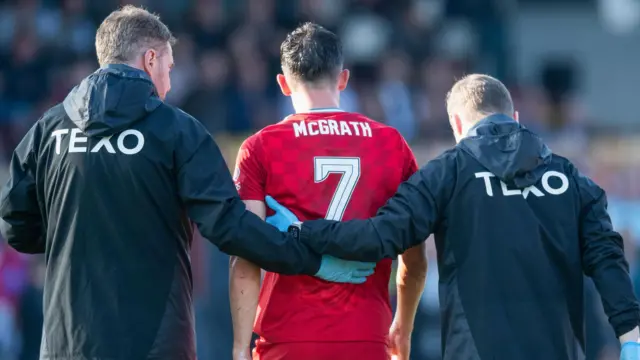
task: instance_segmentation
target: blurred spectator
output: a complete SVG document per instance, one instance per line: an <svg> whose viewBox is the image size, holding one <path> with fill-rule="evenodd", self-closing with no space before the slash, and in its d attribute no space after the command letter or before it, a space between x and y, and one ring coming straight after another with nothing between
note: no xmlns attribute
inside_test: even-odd
<svg viewBox="0 0 640 360"><path fill-rule="evenodd" d="M15 37L12 46L12 51L7 57L5 72L5 79L6 95L7 99L10 103L10 115L16 123L20 123L27 120L29 116L32 116L38 103L46 98L48 89L48 83L47 62L38 38L35 33L28 29L24 29L15 33Z"/></svg>
<svg viewBox="0 0 640 360"><path fill-rule="evenodd" d="M0 244L0 358L10 360L16 359L19 351L20 341L18 322L18 318L20 307L20 302L28 279L26 262L23 256L19 254L9 247L4 242Z"/></svg>
<svg viewBox="0 0 640 360"><path fill-rule="evenodd" d="M17 32L24 28L28 28L33 30L35 36L42 42L47 43L56 40L60 34L61 24L60 9L52 9L44 6L40 0L21 0L19 1L6 1L9 5L4 7L0 13L0 42L4 46L10 46Z"/></svg>
<svg viewBox="0 0 640 360"><path fill-rule="evenodd" d="M378 97L385 116L386 123L396 128L404 136L407 141L412 141L416 133L416 120L414 114L413 106L409 84L409 77L410 69L412 65L411 60L405 53L397 52L383 60L380 71L381 77L379 88Z"/></svg>
<svg viewBox="0 0 640 360"><path fill-rule="evenodd" d="M0 158L3 163L9 161L8 157L18 143L19 130L15 123L15 118L11 116L11 105L7 98L5 74L4 71L0 73L0 142L2 146L0 150L2 153Z"/></svg>
<svg viewBox="0 0 640 360"><path fill-rule="evenodd" d="M198 47L205 49L223 46L228 24L225 20L225 13L223 10L221 0L195 0L191 11L191 15L187 21L187 31L192 35L194 40Z"/></svg>
<svg viewBox="0 0 640 360"><path fill-rule="evenodd" d="M415 92L418 115L420 119L419 126L420 135L430 138L438 138L451 137L451 131L446 110L446 95L456 79L462 75L462 71L456 68L456 64L450 60L442 59L432 59L423 61L419 69L420 81L418 85L419 90Z"/></svg>
<svg viewBox="0 0 640 360"><path fill-rule="evenodd" d="M86 15L86 0L62 0L62 19L63 17L61 32L57 40L61 42L60 47L79 55L90 55L94 50L95 35L96 29L96 24Z"/></svg>
<svg viewBox="0 0 640 360"><path fill-rule="evenodd" d="M197 69L199 81L192 82L188 85L192 87L196 85L199 91L192 92L186 98L183 104L183 109L190 114L202 122L212 133L218 133L227 127L227 123L231 117L229 113L229 87L228 83L229 65L229 61L226 54L221 51L208 51L201 56L198 71Z"/></svg>
<svg viewBox="0 0 640 360"><path fill-rule="evenodd" d="M21 335L22 343L19 360L39 360L40 341L42 334L43 315L42 311L43 307L43 290L45 271L44 259L41 257L32 257L29 262L29 281L26 286L20 304L20 313Z"/></svg>

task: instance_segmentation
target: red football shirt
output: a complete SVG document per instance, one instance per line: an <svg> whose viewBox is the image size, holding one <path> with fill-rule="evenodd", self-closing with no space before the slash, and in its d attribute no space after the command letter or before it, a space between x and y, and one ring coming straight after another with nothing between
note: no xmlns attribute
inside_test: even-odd
<svg viewBox="0 0 640 360"><path fill-rule="evenodd" d="M302 221L323 218L335 220L346 220L372 217L396 191L400 183L408 179L417 169L415 158L403 137L393 128L371 120L360 114L336 111L295 114L276 124L267 127L245 140L239 152L234 179L242 200L263 200L268 194L288 208ZM375 273L362 285L330 283L311 276L289 276L266 272L260 294L259 305L254 331L269 343L329 341L365 341L386 342L392 317L388 291L392 260L386 259L377 264Z"/></svg>

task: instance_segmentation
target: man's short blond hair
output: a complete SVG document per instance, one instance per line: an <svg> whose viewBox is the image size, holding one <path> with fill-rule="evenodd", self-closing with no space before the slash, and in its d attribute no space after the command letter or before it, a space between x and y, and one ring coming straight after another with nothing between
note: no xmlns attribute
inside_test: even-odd
<svg viewBox="0 0 640 360"><path fill-rule="evenodd" d="M95 44L98 60L101 65L123 63L130 63L137 56L150 48L161 50L168 44L172 45L176 42L171 32L158 16L142 8L131 5L126 5L120 9L112 12L102 23L97 30Z"/></svg>
<svg viewBox="0 0 640 360"><path fill-rule="evenodd" d="M480 74L471 74L461 79L454 84L451 90L447 95L447 110L449 114L458 113L464 113L473 118L480 117L484 117L493 114L503 114L509 116L513 116L514 112L514 105L510 93L504 84L497 79L488 75Z"/></svg>

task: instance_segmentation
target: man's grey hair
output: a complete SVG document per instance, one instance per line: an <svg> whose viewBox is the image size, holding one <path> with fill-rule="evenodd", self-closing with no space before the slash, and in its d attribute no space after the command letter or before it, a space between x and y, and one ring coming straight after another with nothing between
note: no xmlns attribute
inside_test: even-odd
<svg viewBox="0 0 640 360"><path fill-rule="evenodd" d="M161 51L168 44L173 45L176 41L168 27L160 20L159 16L153 14L142 8L131 5L127 5L113 12L104 20L97 30L95 44L98 60L101 66L108 64L128 63L151 48Z"/></svg>
<svg viewBox="0 0 640 360"><path fill-rule="evenodd" d="M449 114L456 113L464 113L474 118L479 117L484 117L493 114L503 114L509 116L513 116L514 112L514 105L510 93L504 84L497 79L488 75L480 74L471 74L457 81L447 95L447 110Z"/></svg>

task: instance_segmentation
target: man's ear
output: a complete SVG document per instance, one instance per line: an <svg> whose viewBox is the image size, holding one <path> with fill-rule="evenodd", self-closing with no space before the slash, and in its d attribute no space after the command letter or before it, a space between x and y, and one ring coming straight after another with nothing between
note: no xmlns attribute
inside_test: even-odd
<svg viewBox="0 0 640 360"><path fill-rule="evenodd" d="M513 117L516 122L519 122L519 112L517 111L515 111Z"/></svg>
<svg viewBox="0 0 640 360"><path fill-rule="evenodd" d="M453 114L453 125L455 134L461 137L462 135L463 128L462 126L462 122L458 114Z"/></svg>
<svg viewBox="0 0 640 360"><path fill-rule="evenodd" d="M152 68L153 68L158 65L157 64L158 53L153 49L149 49L144 53L143 60L143 68L146 73L150 75L152 72Z"/></svg>
<svg viewBox="0 0 640 360"><path fill-rule="evenodd" d="M292 92L286 79L285 75L281 74L277 74L276 80L280 88L282 93L286 96L290 96Z"/></svg>
<svg viewBox="0 0 640 360"><path fill-rule="evenodd" d="M346 69L344 69L339 74L337 86L339 91L343 91L346 89L350 76L350 71Z"/></svg>

